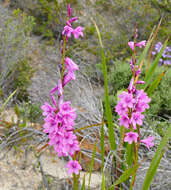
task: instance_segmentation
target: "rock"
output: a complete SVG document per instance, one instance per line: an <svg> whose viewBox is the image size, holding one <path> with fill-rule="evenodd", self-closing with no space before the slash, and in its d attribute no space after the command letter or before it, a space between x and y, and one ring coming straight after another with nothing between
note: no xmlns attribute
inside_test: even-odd
<svg viewBox="0 0 171 190"><path fill-rule="evenodd" d="M49 151L44 152L39 159L39 157L35 157L33 151L23 152L11 150L10 152L6 153L4 151L0 153L0 158L2 158L4 153L6 156L6 158L0 160L0 190L24 190L22 189L29 190L39 190L40 187L43 187L42 173L41 173L39 165L39 161L41 160L42 171L48 182L50 187L52 187L51 190L62 189L66 190L72 180L68 175L65 167L66 161L60 159L54 154ZM98 190L101 183L101 177L100 173L92 173L92 177L90 189L93 190ZM81 183L84 175L86 176L86 186L88 185L88 181L89 175L85 172L81 172Z"/></svg>

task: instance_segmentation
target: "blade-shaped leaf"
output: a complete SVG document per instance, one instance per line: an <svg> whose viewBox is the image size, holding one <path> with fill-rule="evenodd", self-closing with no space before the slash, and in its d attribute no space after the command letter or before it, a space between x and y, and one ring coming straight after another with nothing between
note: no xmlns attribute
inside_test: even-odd
<svg viewBox="0 0 171 190"><path fill-rule="evenodd" d="M81 189L81 190L85 190L85 175L84 175L82 184Z"/></svg>
<svg viewBox="0 0 171 190"><path fill-rule="evenodd" d="M104 163L104 121L102 121L101 132L101 137L100 141L101 149L101 156L102 164L101 169L102 167L102 171L103 173Z"/></svg>
<svg viewBox="0 0 171 190"><path fill-rule="evenodd" d="M127 144L126 151L126 161L129 167L131 167L133 162L133 144Z"/></svg>
<svg viewBox="0 0 171 190"><path fill-rule="evenodd" d="M167 144L169 140L170 137L171 139L171 125L170 125L168 130L163 138L160 143L152 160L149 168L146 174L146 175L142 189L143 190L148 190L152 181L152 179L153 179L155 175L161 159L166 149Z"/></svg>
<svg viewBox="0 0 171 190"><path fill-rule="evenodd" d="M152 83L148 89L147 92L148 96L150 96L152 92L156 89L162 79L162 78L165 74L165 72L162 72Z"/></svg>
<svg viewBox="0 0 171 190"><path fill-rule="evenodd" d="M6 105L13 96L14 96L18 89L17 89L13 92L12 92L2 105L0 109L0 113L4 111L2 110L4 110Z"/></svg>
<svg viewBox="0 0 171 190"><path fill-rule="evenodd" d="M156 38L158 32L163 18L161 16L161 18L157 26L156 30L154 30L152 43L148 56L146 67L145 72L145 76L148 72L148 70L150 65L152 53L154 46Z"/></svg>
<svg viewBox="0 0 171 190"><path fill-rule="evenodd" d="M107 69L105 57L102 41L101 37L100 32L95 22L93 21L94 24L97 32L100 45L101 49L102 66L104 78L105 88L105 113L107 120L108 125L109 137L110 146L112 150L116 150L116 144L114 131L114 127L112 119L112 114L111 107L109 101L109 95L108 84L107 73Z"/></svg>
<svg viewBox="0 0 171 190"><path fill-rule="evenodd" d="M90 190L91 176L93 168L96 151L97 141L97 139L94 145L93 154L92 155L90 168L89 173L89 177L88 190Z"/></svg>
<svg viewBox="0 0 171 190"><path fill-rule="evenodd" d="M107 189L105 187L105 180L104 171L102 174L102 190L103 190Z"/></svg>
<svg viewBox="0 0 171 190"><path fill-rule="evenodd" d="M140 64L145 58L150 47L152 40L151 38L147 43L144 49L137 62L137 65L141 65Z"/></svg>
<svg viewBox="0 0 171 190"><path fill-rule="evenodd" d="M119 179L114 182L114 184L107 190L114 190L115 186L123 182L129 178L130 176L134 175L134 174L139 166L138 164L133 167L126 170L119 178Z"/></svg>

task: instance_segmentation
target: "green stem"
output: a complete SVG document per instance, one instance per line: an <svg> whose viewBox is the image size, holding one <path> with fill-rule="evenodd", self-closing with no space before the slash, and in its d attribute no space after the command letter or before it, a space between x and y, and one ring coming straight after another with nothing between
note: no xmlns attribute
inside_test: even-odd
<svg viewBox="0 0 171 190"><path fill-rule="evenodd" d="M120 159L118 162L117 165L116 172L117 178L119 178L121 174L120 170L122 165L122 162L120 160L122 160L123 154L123 150L122 152L124 142L125 130L125 129L122 125L121 129L120 134L121 132L120 142L118 155ZM118 184L115 189L119 189L122 187L120 186L122 185Z"/></svg>
<svg viewBox="0 0 171 190"><path fill-rule="evenodd" d="M79 179L77 175L73 174L73 190L79 190L79 180L77 179Z"/></svg>
<svg viewBox="0 0 171 190"><path fill-rule="evenodd" d="M65 63L65 55L66 41L66 37L65 35L63 42L63 48L62 61L61 66L62 64L61 75L61 82L63 85L63 78L65 66L64 61Z"/></svg>
<svg viewBox="0 0 171 190"><path fill-rule="evenodd" d="M134 162L134 166L138 164L138 144L134 143L134 154L135 158ZM132 190L135 182L137 170L139 168L137 168L133 176L132 176L130 188L129 190Z"/></svg>

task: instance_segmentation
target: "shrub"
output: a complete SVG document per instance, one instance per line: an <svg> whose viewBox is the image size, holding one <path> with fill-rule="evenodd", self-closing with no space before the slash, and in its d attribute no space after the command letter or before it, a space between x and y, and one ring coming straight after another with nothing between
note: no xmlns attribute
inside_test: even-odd
<svg viewBox="0 0 171 190"><path fill-rule="evenodd" d="M4 98L4 96L8 97L11 92L18 88L18 90L16 94L15 95L15 99L22 101L23 99L27 100L27 93L26 91L34 71L30 65L30 61L27 55L28 51L28 47L30 43L30 39L29 37L34 25L34 18L23 13L18 9L13 11L13 15L5 20L4 22L4 26L0 32L0 57L1 61L0 66L1 71L0 80L0 88L1 94Z"/></svg>
<svg viewBox="0 0 171 190"><path fill-rule="evenodd" d="M60 34L65 21L63 11L64 6L65 6L70 2L75 3L78 1L76 0L66 0L62 1L54 0L23 0L21 1L19 0L14 1L10 1L11 8L12 7L19 8L26 12L30 15L34 17L35 19L36 24L34 28L33 32L38 35L42 35L45 38L47 38L53 41L53 38L57 38L60 37Z"/></svg>
<svg viewBox="0 0 171 190"><path fill-rule="evenodd" d="M22 117L24 121L25 120L29 120L31 122L35 122L40 121L41 116L42 112L41 108L40 110L40 105L38 104L33 104L29 101L27 102L23 102L17 106L18 108L20 117Z"/></svg>

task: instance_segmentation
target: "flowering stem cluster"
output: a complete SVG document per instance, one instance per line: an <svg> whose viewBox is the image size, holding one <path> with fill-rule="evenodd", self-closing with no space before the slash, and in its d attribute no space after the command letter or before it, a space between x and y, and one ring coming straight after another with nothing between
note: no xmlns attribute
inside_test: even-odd
<svg viewBox="0 0 171 190"><path fill-rule="evenodd" d="M123 139L120 143L128 142L129 144L133 144L134 148L134 164L137 164L138 160L138 150L140 143L143 143L148 149L153 146L155 146L153 142L154 138L153 136L149 136L149 137L145 139L141 139L140 132L140 127L143 123L144 115L145 110L149 108L149 103L151 100L144 91L145 90L138 90L136 87L137 84L144 84L144 81L142 81L138 80L138 79L141 72L140 66L136 65L136 53L135 48L137 47L141 47L146 45L146 41L145 40L138 43L134 42L128 42L129 47L131 48L134 54L133 57L130 62L130 65L132 73L132 78L130 82L129 86L127 90L122 92L119 96L119 100L114 110L118 113L119 117L119 124L125 128L124 130L124 134L122 135ZM132 185L132 187L135 180L135 176L133 176Z"/></svg>
<svg viewBox="0 0 171 190"><path fill-rule="evenodd" d="M79 69L77 65L68 57L66 57L67 44L72 35L73 35L75 39L78 39L80 36L83 37L83 28L79 25L76 29L72 28L72 23L78 19L77 17L70 18L72 10L69 4L68 6L68 20L64 29L62 33L63 39L61 42L61 61L59 66L60 68L60 72L61 76L58 82L58 85L50 91L50 96L52 101L53 107L46 101L44 105L40 106L43 111L44 120L45 122L43 126L44 130L43 131L48 134L49 141L48 144L54 147L55 151L59 157L66 156L70 158L70 160L67 165L69 175L74 174L78 175L80 170L82 169L79 163L76 158L77 158L77 154L80 149L79 147L79 143L75 134L74 133L73 127L75 123L76 115L76 110L71 107L71 101L64 101L63 94L63 90L66 85L72 80L76 80L75 71ZM57 93L57 101L54 95Z"/></svg>

